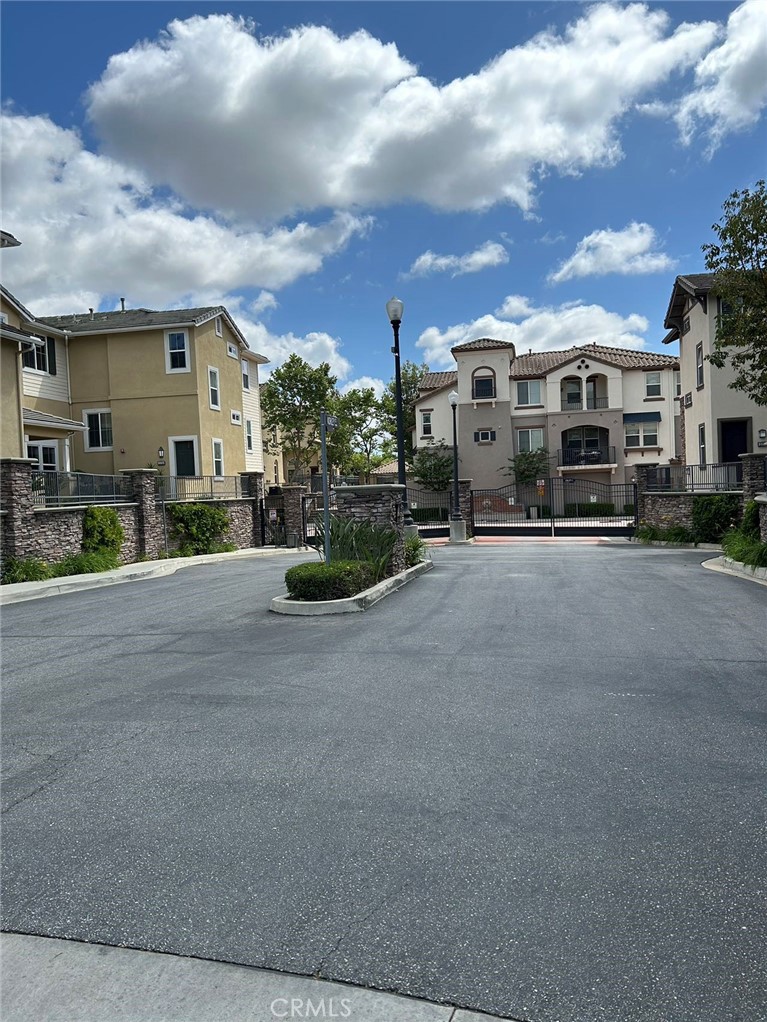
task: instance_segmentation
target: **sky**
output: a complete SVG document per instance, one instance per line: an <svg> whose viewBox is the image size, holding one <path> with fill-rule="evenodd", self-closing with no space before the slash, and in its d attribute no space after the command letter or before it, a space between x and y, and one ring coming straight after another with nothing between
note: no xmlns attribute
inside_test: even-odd
<svg viewBox="0 0 767 1022"><path fill-rule="evenodd" d="M2 6L2 225L23 243L3 253L3 282L36 316L130 307L165 309L224 304L253 348L271 359L264 375L295 351L314 365L328 360L341 386L381 386L393 376L392 336L384 304L395 293L405 304L401 330L402 356L440 371L454 367L451 346L483 336L515 342L518 354L591 342L647 350L662 350L663 320L676 274L705 271L702 249L728 195L765 177L767 82L767 1L651 3L483 2L45 2L5 0Z"/></svg>

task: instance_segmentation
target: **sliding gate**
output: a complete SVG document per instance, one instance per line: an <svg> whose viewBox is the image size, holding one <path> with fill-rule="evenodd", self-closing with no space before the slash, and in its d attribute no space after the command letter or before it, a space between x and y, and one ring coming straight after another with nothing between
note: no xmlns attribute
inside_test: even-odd
<svg viewBox="0 0 767 1022"><path fill-rule="evenodd" d="M575 477L558 477L538 480L535 484L510 484L502 488L472 490L472 528L474 535L565 536L604 535L633 536L637 525L636 484L608 484Z"/></svg>

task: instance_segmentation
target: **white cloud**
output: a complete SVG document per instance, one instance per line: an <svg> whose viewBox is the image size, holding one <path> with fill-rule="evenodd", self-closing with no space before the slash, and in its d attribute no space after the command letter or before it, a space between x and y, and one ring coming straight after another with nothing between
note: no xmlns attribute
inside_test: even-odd
<svg viewBox="0 0 767 1022"><path fill-rule="evenodd" d="M615 163L621 156L617 122L628 110L700 60L716 39L717 26L711 22L679 25L672 33L667 13L645 4L595 4L560 34L550 30L506 51L475 73L440 86L421 76L393 44L383 44L362 30L342 39L324 27L302 26L281 37L257 38L252 24L226 14L172 22L158 40L139 44L111 58L105 72L87 93L88 113L108 153L169 186L197 207L262 220L277 220L300 209L337 209L414 200L445 210L486 209L498 202L512 202L530 211L536 176L551 169L566 174Z"/></svg>
<svg viewBox="0 0 767 1022"><path fill-rule="evenodd" d="M356 389L360 390L371 389L374 391L376 399L380 399L384 393L386 385L384 381L379 378L375 378L368 376L363 376L347 382L340 388L342 394L346 394L349 390Z"/></svg>
<svg viewBox="0 0 767 1022"><path fill-rule="evenodd" d="M455 324L442 331L436 326L429 327L421 335L415 346L423 350L425 360L433 370L436 366L454 368L455 362L450 352L452 347L483 337L514 342L518 354L534 351L561 350L580 344L593 342L614 347L642 349L646 342L642 335L649 327L646 317L636 314L625 316L608 311L601 306L571 302L555 307L533 308L528 302L527 312L521 322L511 322L505 317L507 308L519 319L519 311L528 300L521 296L510 296L495 313L482 316L472 322Z"/></svg>
<svg viewBox="0 0 767 1022"><path fill-rule="evenodd" d="M263 312L273 310L279 306L276 298L272 292L262 290L255 300L250 304L249 309L254 315L258 315Z"/></svg>
<svg viewBox="0 0 767 1022"><path fill-rule="evenodd" d="M767 102L767 8L763 0L747 0L729 16L725 38L721 45L711 50L695 67L696 88L682 99L675 116L683 142L688 145L699 131L707 134L711 151L715 149L726 134L748 128L755 124Z"/></svg>
<svg viewBox="0 0 767 1022"><path fill-rule="evenodd" d="M653 251L657 244L656 232L649 224L633 222L621 231L597 230L583 238L578 244L573 255L563 262L557 271L548 275L549 282L559 283L573 278L613 273L622 274L645 274L668 270L675 264L665 253Z"/></svg>
<svg viewBox="0 0 767 1022"><path fill-rule="evenodd" d="M226 291L252 287L279 288L319 269L324 261L369 229L371 220L342 211L323 223L278 227L266 232L236 229L205 215L184 216L177 200L157 196L143 175L106 157L87 152L76 132L58 127L47 118L4 115L2 161L4 224L12 223L23 244L5 266L7 281L39 315L72 312L84 307L114 303L114 296L126 297L128 305L164 307L187 304L192 294L207 293L215 304Z"/></svg>
<svg viewBox="0 0 767 1022"><path fill-rule="evenodd" d="M530 299L525 296L517 295L511 295L506 297L501 307L496 311L496 315L500 318L506 320L513 320L526 318L534 312L534 309L530 303Z"/></svg>
<svg viewBox="0 0 767 1022"><path fill-rule="evenodd" d="M488 240L476 249L461 256L451 255L438 255L429 250L419 256L413 263L405 276L410 277L426 276L433 273L450 272L452 277L475 272L507 263L510 257L503 245Z"/></svg>

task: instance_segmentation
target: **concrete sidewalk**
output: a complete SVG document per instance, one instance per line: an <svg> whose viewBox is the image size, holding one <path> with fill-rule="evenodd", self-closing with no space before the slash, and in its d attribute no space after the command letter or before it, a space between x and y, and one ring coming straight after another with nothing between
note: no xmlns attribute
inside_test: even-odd
<svg viewBox="0 0 767 1022"><path fill-rule="evenodd" d="M213 961L28 935L4 934L0 937L2 977L2 1022L274 1022L285 1019L347 1019L351 1022L491 1022L492 1016L354 986Z"/></svg>
<svg viewBox="0 0 767 1022"><path fill-rule="evenodd" d="M232 560L303 554L316 558L316 551L312 548L263 547L240 550L226 553L170 558L160 560L132 563L110 571L61 577L37 582L26 582L0 586L0 606L70 592L74 592L154 577L172 575L183 568Z"/></svg>

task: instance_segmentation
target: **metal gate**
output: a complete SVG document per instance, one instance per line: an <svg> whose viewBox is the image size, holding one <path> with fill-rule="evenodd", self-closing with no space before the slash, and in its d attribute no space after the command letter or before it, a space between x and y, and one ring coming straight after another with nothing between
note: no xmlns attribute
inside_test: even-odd
<svg viewBox="0 0 767 1022"><path fill-rule="evenodd" d="M609 484L576 477L565 476L539 480L534 484L512 484L494 489L472 490L472 528L475 535L564 536L601 535L633 536L637 523L636 484Z"/></svg>
<svg viewBox="0 0 767 1022"><path fill-rule="evenodd" d="M260 502L261 538L262 546L285 546L287 542L285 524L284 499L282 492L274 494L267 494Z"/></svg>

